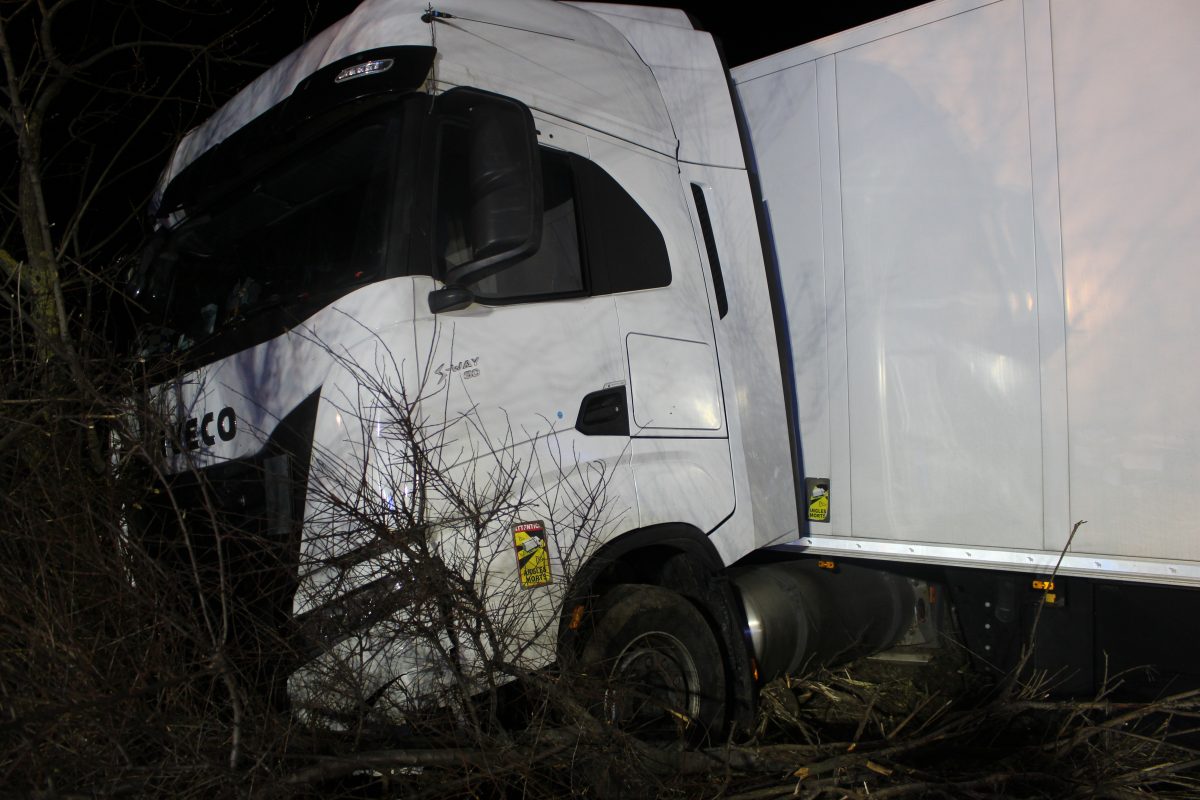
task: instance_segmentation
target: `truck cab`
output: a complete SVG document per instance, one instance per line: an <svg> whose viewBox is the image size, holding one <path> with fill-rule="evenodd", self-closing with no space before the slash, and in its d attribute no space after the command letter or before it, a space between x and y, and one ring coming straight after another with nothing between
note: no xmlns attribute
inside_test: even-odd
<svg viewBox="0 0 1200 800"><path fill-rule="evenodd" d="M269 618L288 630L286 648L301 655L271 668L285 676L292 705L335 718L370 705L402 717L415 698L488 683L474 665L499 660L523 669L546 667L565 653L594 659L666 649L692 665L681 671L691 715L716 720L728 705L751 706L750 646L724 566L769 541L798 535L791 437L780 436L773 422L787 418L769 291L725 68L709 35L696 31L681 12L605 6L600 15L559 2L507 2L486 7L370 2L278 64L180 143L158 192L158 233L132 285L145 314L140 343L144 356L166 358L178 366L153 395L165 419L161 446L174 527L208 540L201 550L215 575L228 560L239 578L223 584L253 620ZM646 619L651 607L700 635L681 652L678 638L633 629L583 636L605 614ZM462 578L471 601L449 613L445 596L413 595L422 558ZM437 606L450 615L490 619L487 630L429 632L419 620ZM721 123L697 130L686 117L700 112Z"/></svg>

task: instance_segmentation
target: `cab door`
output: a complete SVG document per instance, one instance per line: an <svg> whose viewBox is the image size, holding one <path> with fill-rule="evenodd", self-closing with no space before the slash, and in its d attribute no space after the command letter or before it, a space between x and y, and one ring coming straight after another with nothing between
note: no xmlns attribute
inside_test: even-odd
<svg viewBox="0 0 1200 800"><path fill-rule="evenodd" d="M468 285L475 302L461 310L437 315L437 354L431 361L435 389L446 386L447 419L461 422L451 444L467 458L479 458L498 449L541 441L527 450L537 461L538 486L551 486L555 473L575 473L586 464L594 476L602 474L607 534L656 524L683 521L709 533L733 512L734 496L728 437L708 294L687 208L672 161L538 118L544 201L542 245L536 254ZM453 260L453 231L444 237Z"/></svg>
<svg viewBox="0 0 1200 800"><path fill-rule="evenodd" d="M492 492L508 493L512 504L521 506L514 523L543 521L558 539L563 558L581 559L604 539L640 524L630 464L626 362L619 332L615 299L590 259L578 174L587 160L587 136L568 127L537 118L543 201L542 236L538 252L464 286L472 294L469 306L428 316L431 334L424 404L446 425L440 450L446 463L471 464L472 481ZM455 220L442 220L439 249L446 262L455 260ZM589 540L570 544L581 531Z"/></svg>
<svg viewBox="0 0 1200 800"><path fill-rule="evenodd" d="M629 290L615 293L620 338L628 373L631 414L632 449L642 525L682 521L710 533L733 513L735 503L733 477L719 363L707 286L688 207L680 189L677 165L670 159L593 137L589 143L592 157L635 203L635 208L607 202L606 247L631 254L611 259L615 263L639 262Z"/></svg>

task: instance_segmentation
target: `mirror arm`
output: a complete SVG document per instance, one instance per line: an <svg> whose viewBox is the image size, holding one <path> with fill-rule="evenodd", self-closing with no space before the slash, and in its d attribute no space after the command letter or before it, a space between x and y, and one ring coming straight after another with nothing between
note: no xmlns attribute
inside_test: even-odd
<svg viewBox="0 0 1200 800"><path fill-rule="evenodd" d="M475 297L470 290L457 286L445 286L445 287L431 291L427 297L430 312L434 314L460 310L468 307L474 303Z"/></svg>

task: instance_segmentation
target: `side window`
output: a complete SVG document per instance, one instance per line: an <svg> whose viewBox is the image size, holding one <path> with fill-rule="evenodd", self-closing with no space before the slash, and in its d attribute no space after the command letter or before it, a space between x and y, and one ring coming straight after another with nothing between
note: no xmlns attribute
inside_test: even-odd
<svg viewBox="0 0 1200 800"><path fill-rule="evenodd" d="M580 250L576 195L569 156L560 152L542 148L540 152L543 181L544 214L541 245L538 251L529 257L468 287L481 301L547 298L583 293L584 281Z"/></svg>
<svg viewBox="0 0 1200 800"><path fill-rule="evenodd" d="M663 287L671 283L671 274L665 241L659 228L622 186L597 164L582 158L575 158L576 177L581 199L587 258L592 278L592 294L607 294Z"/></svg>
<svg viewBox="0 0 1200 800"><path fill-rule="evenodd" d="M482 278L467 286L481 303L505 304L587 295L600 295L669 286L671 275L665 241L657 226L621 185L596 164L584 158L553 149L540 148L544 209L542 241L536 254ZM465 139L460 129L449 126L443 129L438 208L461 209L461 214L441 213L437 222L437 253L443 265L453 267L471 259L472 247L466 236L465 171L455 166L464 163L458 155Z"/></svg>

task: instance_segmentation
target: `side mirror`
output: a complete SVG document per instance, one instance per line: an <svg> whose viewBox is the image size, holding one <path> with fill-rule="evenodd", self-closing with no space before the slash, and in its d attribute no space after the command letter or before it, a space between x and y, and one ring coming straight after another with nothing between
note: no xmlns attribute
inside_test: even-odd
<svg viewBox="0 0 1200 800"><path fill-rule="evenodd" d="M435 106L440 142L435 210L439 275L449 287L459 287L477 281L537 252L541 242L543 207L541 169L533 120L528 108L513 99L475 89L456 88L438 97Z"/></svg>

